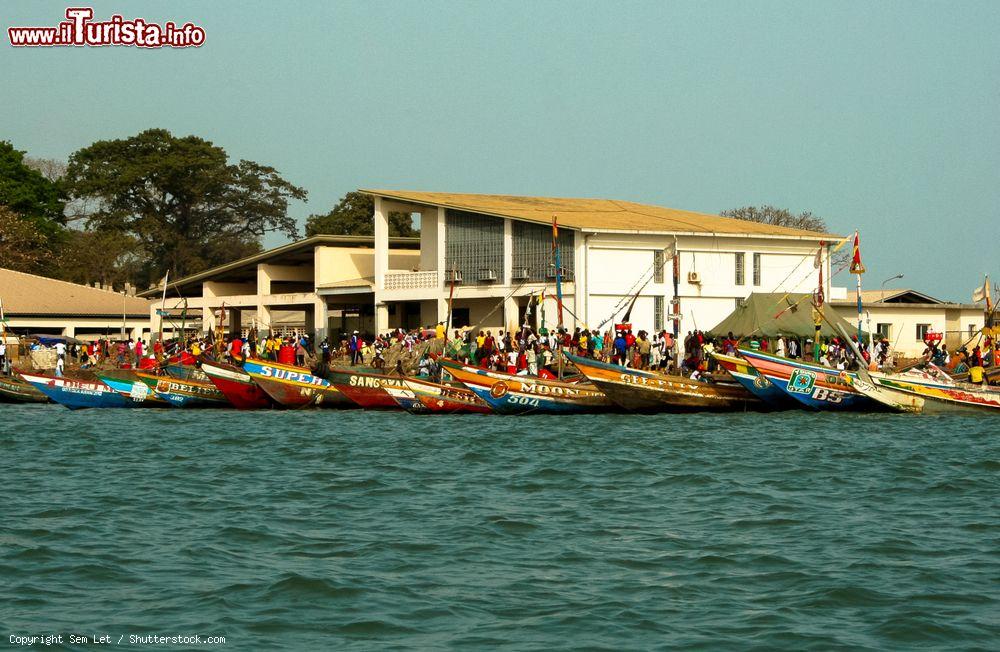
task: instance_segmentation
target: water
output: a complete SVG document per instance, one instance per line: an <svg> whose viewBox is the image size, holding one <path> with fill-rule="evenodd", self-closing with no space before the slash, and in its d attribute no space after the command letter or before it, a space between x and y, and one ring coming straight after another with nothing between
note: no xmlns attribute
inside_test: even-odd
<svg viewBox="0 0 1000 652"><path fill-rule="evenodd" d="M3 471L0 548L0 634L111 634L114 641L132 634L226 636L225 649L721 649L998 649L1000 642L1000 421L995 419L813 414L543 417L429 417L365 412L70 411L43 406L0 406Z"/></svg>

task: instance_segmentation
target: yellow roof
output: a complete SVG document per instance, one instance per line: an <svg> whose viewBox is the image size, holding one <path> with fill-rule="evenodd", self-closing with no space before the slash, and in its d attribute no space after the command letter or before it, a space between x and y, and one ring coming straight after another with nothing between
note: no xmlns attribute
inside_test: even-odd
<svg viewBox="0 0 1000 652"><path fill-rule="evenodd" d="M697 233L771 236L821 240L839 238L835 235L746 221L714 215L618 200L559 198L369 189L359 191L375 196L412 203L437 206L533 222L550 224L554 215L560 226L581 230L650 233Z"/></svg>
<svg viewBox="0 0 1000 652"><path fill-rule="evenodd" d="M151 304L147 300L114 292L7 269L0 269L0 300L7 315L44 315L48 316L79 315L121 316L123 311L132 316L148 316Z"/></svg>

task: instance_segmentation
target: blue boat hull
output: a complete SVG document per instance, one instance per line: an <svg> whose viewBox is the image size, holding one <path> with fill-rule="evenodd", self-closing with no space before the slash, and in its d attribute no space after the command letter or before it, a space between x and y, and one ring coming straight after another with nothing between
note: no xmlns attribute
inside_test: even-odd
<svg viewBox="0 0 1000 652"><path fill-rule="evenodd" d="M25 380L55 402L70 409L103 408L127 408L140 407L140 403L132 401L113 389L102 383L93 381L75 381L71 379L31 375L24 375Z"/></svg>
<svg viewBox="0 0 1000 652"><path fill-rule="evenodd" d="M540 396L509 392L498 398L494 396L489 388L469 384L466 386L488 405L497 414L515 415L544 413L549 414L577 414L592 413L596 410L590 407L577 405L558 401L548 400Z"/></svg>

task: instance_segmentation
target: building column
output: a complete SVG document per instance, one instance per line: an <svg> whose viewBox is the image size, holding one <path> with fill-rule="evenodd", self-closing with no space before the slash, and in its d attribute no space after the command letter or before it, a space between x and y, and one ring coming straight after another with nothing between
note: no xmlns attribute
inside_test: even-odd
<svg viewBox="0 0 1000 652"><path fill-rule="evenodd" d="M328 307L325 299L317 298L314 304L313 317L314 343L319 343L328 337Z"/></svg>
<svg viewBox="0 0 1000 652"><path fill-rule="evenodd" d="M75 326L69 325L64 327L63 332L63 336L68 337L75 337Z"/></svg>
<svg viewBox="0 0 1000 652"><path fill-rule="evenodd" d="M162 325L162 317L158 314L159 304L150 307L150 345L159 337L159 333Z"/></svg>
<svg viewBox="0 0 1000 652"><path fill-rule="evenodd" d="M210 329L214 331L216 324L214 309L209 306L202 306L202 333L207 335Z"/></svg>
<svg viewBox="0 0 1000 652"><path fill-rule="evenodd" d="M375 286L376 290L384 290L384 284L389 262L389 237L388 210L382 197L374 197L374 264Z"/></svg>
<svg viewBox="0 0 1000 652"><path fill-rule="evenodd" d="M389 313L387 303L376 301L375 308L375 317L376 335L384 333L389 330Z"/></svg>
<svg viewBox="0 0 1000 652"><path fill-rule="evenodd" d="M265 334L270 335L271 333L271 317L270 308L262 303L258 303L256 310L256 317L258 332L258 336ZM257 300L261 300L259 296Z"/></svg>

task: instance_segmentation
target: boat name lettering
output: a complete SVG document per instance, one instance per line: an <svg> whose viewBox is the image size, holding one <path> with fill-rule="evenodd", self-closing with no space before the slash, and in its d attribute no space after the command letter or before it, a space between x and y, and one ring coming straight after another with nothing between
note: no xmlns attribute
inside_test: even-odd
<svg viewBox="0 0 1000 652"><path fill-rule="evenodd" d="M368 376L359 376L351 375L349 381L349 385L353 387L370 388L380 388L383 384L381 379Z"/></svg>

